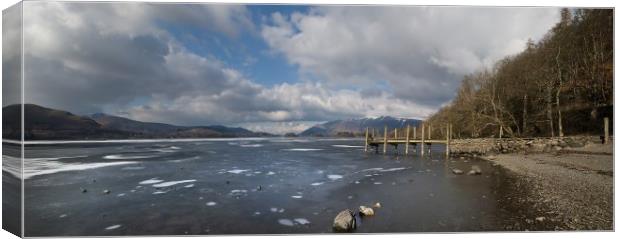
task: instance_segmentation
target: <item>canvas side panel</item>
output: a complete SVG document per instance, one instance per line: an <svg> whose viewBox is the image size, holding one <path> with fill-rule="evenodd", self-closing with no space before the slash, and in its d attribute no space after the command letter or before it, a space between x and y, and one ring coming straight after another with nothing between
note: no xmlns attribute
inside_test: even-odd
<svg viewBox="0 0 620 239"><path fill-rule="evenodd" d="M2 135L3 139L2 150L2 215L3 219L2 228L18 236L22 236L22 175L23 171L22 164L23 148L22 141L22 60L23 56L22 33L23 22L22 17L22 4L18 3L2 12L2 62L3 66L2 77Z"/></svg>

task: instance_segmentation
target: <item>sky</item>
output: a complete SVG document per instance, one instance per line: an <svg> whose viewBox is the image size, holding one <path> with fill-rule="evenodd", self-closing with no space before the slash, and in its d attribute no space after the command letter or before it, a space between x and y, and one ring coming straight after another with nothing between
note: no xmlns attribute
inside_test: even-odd
<svg viewBox="0 0 620 239"><path fill-rule="evenodd" d="M369 6L161 4L128 2L103 3L65 2L37 2L24 2L24 81L26 102L69 111L77 114L106 113L143 121L160 122L181 125L215 125L242 126L251 130L275 133L299 132L319 122L351 118L388 116L424 119L452 99L464 75L492 66L499 59L522 51L528 39L539 40L559 19L559 8L428 7L404 6Z"/></svg>

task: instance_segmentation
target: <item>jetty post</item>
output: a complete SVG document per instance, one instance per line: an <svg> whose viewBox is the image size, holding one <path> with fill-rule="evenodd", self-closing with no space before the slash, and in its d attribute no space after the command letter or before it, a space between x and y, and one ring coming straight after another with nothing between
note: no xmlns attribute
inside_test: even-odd
<svg viewBox="0 0 620 239"><path fill-rule="evenodd" d="M394 130L394 139L396 140L398 137L398 132L396 127Z"/></svg>
<svg viewBox="0 0 620 239"><path fill-rule="evenodd" d="M367 152L368 146L369 133L369 129L370 128L366 127L365 138L365 144L364 151Z"/></svg>
<svg viewBox="0 0 620 239"><path fill-rule="evenodd" d="M383 153L386 154L387 152L387 141L388 143L387 136L387 126L388 125L384 126L384 140Z"/></svg>
<svg viewBox="0 0 620 239"><path fill-rule="evenodd" d="M604 140L605 144L609 144L609 119L610 118L606 117L604 119Z"/></svg>
<svg viewBox="0 0 620 239"><path fill-rule="evenodd" d="M406 132L406 140L405 151L405 155L408 155L409 150L410 138L410 127L411 126L407 125Z"/></svg>
<svg viewBox="0 0 620 239"><path fill-rule="evenodd" d="M423 158L424 154L424 149L425 141L424 143L425 129L425 125L423 123L422 127L421 140L420 148L421 150L421 155Z"/></svg>
<svg viewBox="0 0 620 239"><path fill-rule="evenodd" d="M502 138L503 134L503 125L500 125L499 136L500 140Z"/></svg>

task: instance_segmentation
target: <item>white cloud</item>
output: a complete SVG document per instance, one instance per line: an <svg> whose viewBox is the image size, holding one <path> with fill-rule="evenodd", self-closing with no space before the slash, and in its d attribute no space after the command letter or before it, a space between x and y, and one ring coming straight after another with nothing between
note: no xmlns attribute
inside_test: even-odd
<svg viewBox="0 0 620 239"><path fill-rule="evenodd" d="M518 52L523 49L528 38L539 39L558 19L558 8L432 7L346 6L325 6L314 8L308 13L294 13L288 16L275 12L271 17L271 21L263 25L261 33L264 38L273 49L286 57L288 61L299 66L302 72L311 74L331 85L354 85L358 87L371 87L378 82L387 82L396 97L411 100L436 107L450 99L462 76L484 67L488 67L501 58Z"/></svg>

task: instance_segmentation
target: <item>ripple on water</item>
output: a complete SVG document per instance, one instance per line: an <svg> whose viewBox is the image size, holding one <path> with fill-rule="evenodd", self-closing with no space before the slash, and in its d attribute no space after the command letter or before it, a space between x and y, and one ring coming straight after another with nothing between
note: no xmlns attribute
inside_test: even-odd
<svg viewBox="0 0 620 239"><path fill-rule="evenodd" d="M263 145L261 144L244 144L239 146L242 146L240 147L252 148L263 147Z"/></svg>
<svg viewBox="0 0 620 239"><path fill-rule="evenodd" d="M301 152L316 151L320 151L324 149L310 148L292 148L290 149L281 149L284 151L288 151Z"/></svg>
<svg viewBox="0 0 620 239"><path fill-rule="evenodd" d="M128 155L116 154L114 155L107 155L102 158L107 159L118 160L133 159L142 159L153 158L158 156L160 155Z"/></svg>
<svg viewBox="0 0 620 239"><path fill-rule="evenodd" d="M364 148L364 146L354 145L332 145L333 147L344 148Z"/></svg>
<svg viewBox="0 0 620 239"><path fill-rule="evenodd" d="M235 170L230 170L225 172L236 174L240 174L244 172L248 171L250 170L238 169L233 169Z"/></svg>

